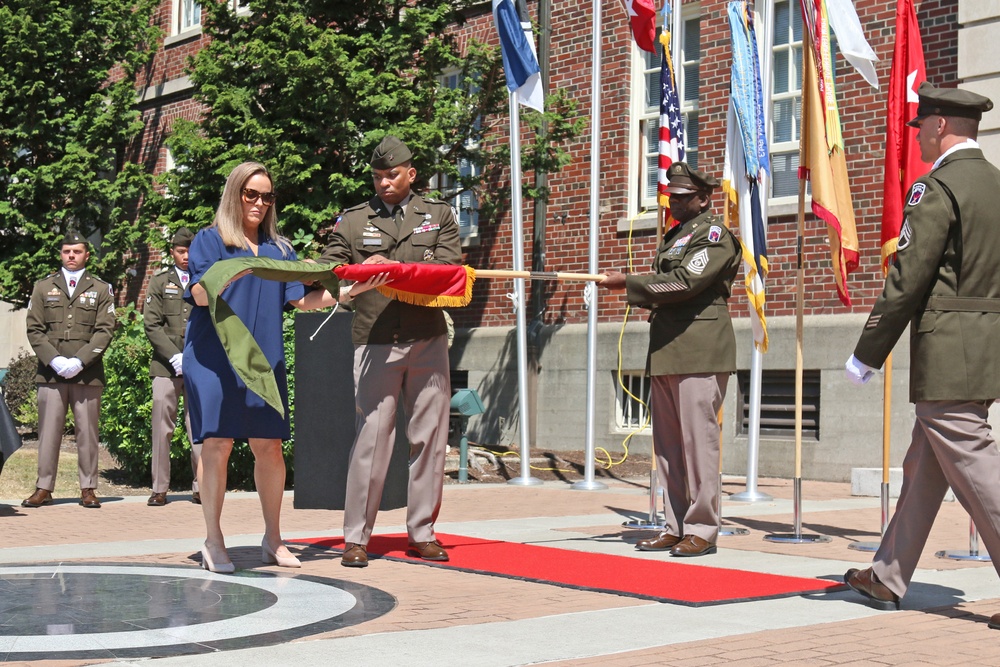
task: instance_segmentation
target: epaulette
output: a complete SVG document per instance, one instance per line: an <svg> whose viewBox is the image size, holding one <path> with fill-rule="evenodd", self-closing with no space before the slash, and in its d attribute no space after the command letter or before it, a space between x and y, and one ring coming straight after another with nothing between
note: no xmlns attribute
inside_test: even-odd
<svg viewBox="0 0 1000 667"><path fill-rule="evenodd" d="M48 279L53 278L58 275L58 273L60 272L56 271L45 276L45 279Z"/></svg>
<svg viewBox="0 0 1000 667"><path fill-rule="evenodd" d="M171 267L164 267L154 273L154 276L158 276L163 274L169 271Z"/></svg>
<svg viewBox="0 0 1000 667"><path fill-rule="evenodd" d="M342 215L347 213L366 208L370 205L370 201L366 201L366 202L359 204L344 210Z"/></svg>

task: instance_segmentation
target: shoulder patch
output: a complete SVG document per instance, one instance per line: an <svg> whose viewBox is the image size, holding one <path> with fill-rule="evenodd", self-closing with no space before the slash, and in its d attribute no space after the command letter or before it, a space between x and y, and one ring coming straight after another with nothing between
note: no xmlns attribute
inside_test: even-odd
<svg viewBox="0 0 1000 667"><path fill-rule="evenodd" d="M912 186L907 204L909 206L916 206L921 201L926 189L926 183L918 182Z"/></svg>
<svg viewBox="0 0 1000 667"><path fill-rule="evenodd" d="M708 236L710 242L715 243L719 241L721 237L722 233L722 227L713 224L710 228Z"/></svg>

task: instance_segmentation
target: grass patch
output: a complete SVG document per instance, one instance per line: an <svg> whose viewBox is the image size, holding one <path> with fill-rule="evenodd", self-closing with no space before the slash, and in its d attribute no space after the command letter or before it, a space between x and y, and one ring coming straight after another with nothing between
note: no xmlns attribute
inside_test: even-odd
<svg viewBox="0 0 1000 667"><path fill-rule="evenodd" d="M34 492L37 476L38 452L34 449L22 448L5 461L2 473L0 473L0 498L11 500L27 498ZM55 498L78 497L80 493L77 456L75 452L62 451L60 454L55 489L53 494Z"/></svg>

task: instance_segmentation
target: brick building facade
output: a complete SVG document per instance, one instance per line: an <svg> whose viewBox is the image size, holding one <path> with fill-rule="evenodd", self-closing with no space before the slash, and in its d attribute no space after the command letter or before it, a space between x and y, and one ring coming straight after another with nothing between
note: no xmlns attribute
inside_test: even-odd
<svg viewBox="0 0 1000 667"><path fill-rule="evenodd" d="M862 261L848 281L853 307L841 305L834 286L825 224L806 212L805 263L806 369L816 374L816 423L804 461L805 477L845 479L851 466L879 458L881 395L845 396L841 371L864 318L882 287L879 252L886 94L894 40L895 3L888 0L855 0L866 37L879 58L877 69L882 91L874 90L838 55L835 73ZM634 46L620 0L603 0L600 173L599 269L647 270L655 251L655 214L650 208L648 170L651 103L645 89L659 60L645 56ZM583 403L587 371L582 353L588 311L581 283L551 283L529 304L528 317L542 313L532 330L531 433L536 446L581 449ZM795 57L798 7L794 0L775 0L775 60L774 73L781 81L784 127L782 194L769 201L767 313L772 329L772 349L764 358L765 373L794 369L792 327L796 296L796 200L789 193L797 163L796 94L800 80ZM471 306L451 312L461 332L451 362L482 395L488 412L470 423L470 436L481 442L515 443L517 438L516 363L512 334L515 318L506 281L480 280ZM682 51L678 82L692 144L690 160L711 174L722 175L731 59L725 1L683 2L683 27L673 44ZM188 0L163 0L156 19L166 33L139 98L146 125L143 158L158 173L171 167L163 142L176 118L197 118L200 111L185 73L186 60L205 43L197 25L184 25L196 5ZM959 84L1000 99L990 68L974 49L962 60L963 43L978 43L997 31L991 12L946 0L916 0L929 80L939 85ZM569 147L573 162L549 179L550 195L544 229L544 270L588 273L590 185L590 124ZM592 3L551 0L550 87L568 90L583 117L590 117ZM613 378L620 365L614 353L625 313L624 298L599 292L600 352L597 445L615 451L635 424L624 412L628 406ZM509 219L479 221L478 232L468 243L468 263L479 268L511 268L512 237ZM746 393L739 381L729 384L723 444L725 468L739 473L746 440ZM633 379L641 378L646 346L644 314L633 314L623 336L621 370ZM497 44L490 3L485 2L465 12L466 22L455 29L461 43L470 38ZM780 414L774 438L761 442L761 474L787 475L788 438L780 433ZM730 302L740 330L740 368L749 368L750 338L741 291ZM524 202L525 258L532 257L534 218L532 202ZM909 416L901 399L893 439L903 445ZM907 349L898 354L897 396L905 396ZM492 119L499 141L506 141L507 119ZM631 441L634 447L649 449L648 428ZM138 299L146 280L136 280L127 297ZM859 415L861 426L846 433L847 415ZM989 156L1000 157L991 135L983 142ZM537 20L540 0L528 1L529 14ZM864 452L849 443L867 439ZM157 264L145 258L147 277ZM963 22L973 37L963 37Z"/></svg>

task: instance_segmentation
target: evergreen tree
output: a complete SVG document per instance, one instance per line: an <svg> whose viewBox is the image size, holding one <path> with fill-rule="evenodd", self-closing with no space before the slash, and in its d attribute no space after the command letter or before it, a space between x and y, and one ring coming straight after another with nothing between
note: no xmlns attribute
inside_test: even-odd
<svg viewBox="0 0 1000 667"><path fill-rule="evenodd" d="M200 122L176 121L168 142L178 169L164 176L170 197L163 200L163 218L169 228L186 225L196 230L210 223L227 173L239 162L252 159L266 164L274 176L279 197L282 230L300 250L308 249L314 233L329 227L337 213L373 195L368 161L374 147L388 132L401 136L412 150L418 174L417 190L450 198L463 191L476 192L481 219L490 217L507 197L500 171L509 165L507 95L499 49L470 40L462 53L451 29L463 21L461 10L475 3L451 0L250 0L249 11L232 12L225 3L203 5L203 29L213 40L192 60L191 79L206 110ZM582 119L570 120L574 107L561 92L549 96L548 134L524 146L524 169L554 171L569 161L560 144L580 131ZM429 187L435 173L449 176L447 189ZM477 164L477 175L459 174L459 162ZM533 112L524 114L528 125L540 126L543 115ZM527 196L545 196L543 192L526 191Z"/></svg>
<svg viewBox="0 0 1000 667"><path fill-rule="evenodd" d="M58 266L58 242L68 229L75 229L98 243L88 267L102 278L116 283L124 274L126 255L143 236L146 223L137 217L137 208L151 188L150 171L137 162L137 140L143 127L136 103L136 81L151 57L158 33L149 21L158 0L89 0L81 4L52 0L6 0L0 4L0 284L0 299L20 306L27 302L33 282Z"/></svg>

